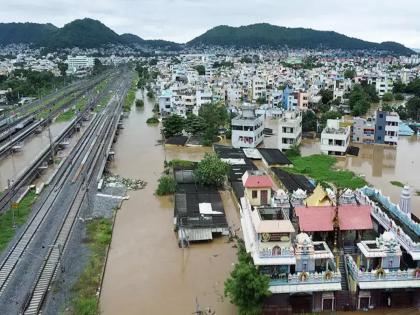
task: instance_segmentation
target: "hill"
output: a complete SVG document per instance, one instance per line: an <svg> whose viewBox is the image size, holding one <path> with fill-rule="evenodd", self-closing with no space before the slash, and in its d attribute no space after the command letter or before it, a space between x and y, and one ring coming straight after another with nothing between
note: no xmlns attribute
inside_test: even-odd
<svg viewBox="0 0 420 315"><path fill-rule="evenodd" d="M263 46L276 48L280 47L299 48L317 49L322 48L339 49L356 50L360 49L377 50L386 50L393 53L400 54L410 54L414 51L398 43L392 42L376 43L365 41L347 36L331 31L319 31L311 29L299 28L290 28L277 26L265 23L234 27L224 25L213 28L187 43L190 46L210 45L225 46L232 46L246 48L254 48Z"/></svg>
<svg viewBox="0 0 420 315"><path fill-rule="evenodd" d="M43 46L50 48L67 48L71 47L88 48L93 48L101 46L105 44L117 44L123 42L119 35L97 20L87 18L75 20L63 26L63 28L58 29L40 43Z"/></svg>
<svg viewBox="0 0 420 315"><path fill-rule="evenodd" d="M136 35L127 33L119 35L115 32L99 21L87 18L72 21L61 28L58 28L51 24L21 23L0 23L0 45L5 45L15 43L24 43L44 47L49 50L78 47L81 48L97 48L107 44L117 44L155 49L166 49L175 50L180 49L181 45L176 43L162 40L145 40Z"/></svg>
<svg viewBox="0 0 420 315"><path fill-rule="evenodd" d="M24 44L36 43L46 38L58 29L54 25L50 24L24 23L0 23L0 44L5 45L19 43L26 43Z"/></svg>

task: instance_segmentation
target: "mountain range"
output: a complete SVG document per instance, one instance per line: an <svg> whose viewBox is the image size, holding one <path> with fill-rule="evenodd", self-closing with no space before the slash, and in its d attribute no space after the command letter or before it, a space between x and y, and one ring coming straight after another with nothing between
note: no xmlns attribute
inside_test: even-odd
<svg viewBox="0 0 420 315"><path fill-rule="evenodd" d="M362 49L369 50L388 51L395 54L405 55L414 53L414 51L396 42L374 43L350 37L331 31L320 31L311 29L282 27L264 23L235 27L222 25L211 29L199 36L184 44L161 40L146 40L129 33L119 35L99 21L87 18L73 21L59 28L51 24L23 23L0 23L0 46L15 43L29 43L50 49L69 48L75 47L84 48L95 48L108 44L119 44L152 48L162 48L170 50L178 50L185 46L189 47L208 46L219 46L243 48L255 48L260 47L283 48L334 49L357 50Z"/></svg>

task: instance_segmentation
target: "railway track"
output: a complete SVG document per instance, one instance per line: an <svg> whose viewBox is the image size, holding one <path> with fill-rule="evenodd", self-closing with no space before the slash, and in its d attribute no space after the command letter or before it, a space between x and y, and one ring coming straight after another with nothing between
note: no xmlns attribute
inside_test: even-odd
<svg viewBox="0 0 420 315"><path fill-rule="evenodd" d="M48 253L29 298L24 306L23 314L28 315L39 314L48 291L60 264L62 253L66 250L68 241L73 227L81 207L87 195L90 181L94 178L93 174L98 164L100 164L101 159L106 158L108 143L113 141L112 136L117 126L119 120L122 107L121 96L120 100L115 104L102 112L102 116L100 124L92 137L86 153L79 156L82 160L76 171L72 180L72 184L77 186L76 192L72 199L72 203L68 208L54 242Z"/></svg>
<svg viewBox="0 0 420 315"><path fill-rule="evenodd" d="M69 235L79 208L83 201L86 191L85 181L90 177L97 159L104 157L101 148L103 148L110 132L117 126L119 118L115 113L121 110L121 101L117 105L113 104L109 104L104 110L95 116L91 123L85 131L84 135L79 141L61 166L53 180L48 195L43 198L35 210L33 215L18 239L11 248L1 263L0 268L0 295L2 295L15 271L20 259L24 256L26 250L35 236L41 228L44 221L55 207L65 205L57 205L57 200L60 195L65 195L72 194L72 200L64 219L58 235L55 244L66 244ZM34 289L34 293L31 297L32 305L39 297L38 292L42 289L46 275L52 276L50 265L58 260L57 251L62 250L57 246L49 251L48 256L44 261L49 263L42 268L41 277ZM78 175L75 182L71 183L79 167L81 167L81 171ZM77 186L73 193L71 187L74 183ZM114 114L110 113L110 109L114 109Z"/></svg>
<svg viewBox="0 0 420 315"><path fill-rule="evenodd" d="M16 179L12 186L7 190L0 196L0 213L3 212L16 196L21 188L29 183L33 179L34 173L36 173L37 169L42 163L46 159L50 156L51 150L49 149L41 153L40 157L34 161L34 162L23 175ZM53 147L56 147L69 133L75 124L76 125L80 121L84 113L90 111L93 105L95 105L100 100L105 97L107 92L103 91L100 94L93 98L86 108L84 112L79 115L63 132L53 143Z"/></svg>

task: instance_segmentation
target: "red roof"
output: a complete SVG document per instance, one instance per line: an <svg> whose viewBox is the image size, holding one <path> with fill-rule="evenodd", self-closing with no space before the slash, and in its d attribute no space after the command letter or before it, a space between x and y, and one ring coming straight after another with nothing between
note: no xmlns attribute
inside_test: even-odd
<svg viewBox="0 0 420 315"><path fill-rule="evenodd" d="M244 178L243 179L243 184L245 188L268 188L273 187L273 182L269 175L249 175Z"/></svg>
<svg viewBox="0 0 420 315"><path fill-rule="evenodd" d="M295 212L299 219L299 225L301 232L332 231L333 229L334 207L328 206L313 206L311 207L299 207L295 208Z"/></svg>
<svg viewBox="0 0 420 315"><path fill-rule="evenodd" d="M371 216L371 206L367 205L355 205L352 204L348 205L343 205L339 207L338 218L339 216L340 230L368 230L373 229L373 226Z"/></svg>
<svg viewBox="0 0 420 315"><path fill-rule="evenodd" d="M299 227L302 232L331 231L333 230L333 220L335 212L335 206L313 206L311 207L298 207L294 210L299 219ZM367 205L343 205L339 206L338 213L340 228L340 230L368 230L373 228L372 220L370 215L371 211L371 207Z"/></svg>

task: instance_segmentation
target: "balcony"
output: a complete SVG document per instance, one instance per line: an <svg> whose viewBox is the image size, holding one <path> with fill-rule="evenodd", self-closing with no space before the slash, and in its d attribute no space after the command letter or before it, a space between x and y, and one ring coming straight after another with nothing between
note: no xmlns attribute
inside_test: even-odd
<svg viewBox="0 0 420 315"><path fill-rule="evenodd" d="M315 272L311 273L307 272L299 272L295 274L285 274L279 275L279 279L271 279L269 283L270 287L269 290L273 293L292 293L301 292L332 291L341 290L341 276L340 272L326 271L328 272Z"/></svg>
<svg viewBox="0 0 420 315"><path fill-rule="evenodd" d="M360 289L380 289L403 288L420 288L420 269L395 270L385 269L380 269L369 271L361 271L350 255L346 255L345 259L349 273L353 280L356 281Z"/></svg>

